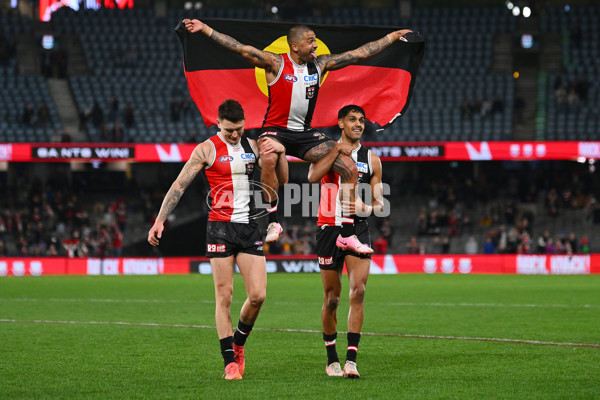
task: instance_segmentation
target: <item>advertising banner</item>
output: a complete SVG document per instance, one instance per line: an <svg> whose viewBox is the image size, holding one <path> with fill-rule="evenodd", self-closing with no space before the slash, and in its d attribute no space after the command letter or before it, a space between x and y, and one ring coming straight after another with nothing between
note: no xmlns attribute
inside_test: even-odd
<svg viewBox="0 0 600 400"><path fill-rule="evenodd" d="M572 255L465 255L458 254L448 255L410 255L378 254L372 256L370 274L381 274L425 273L430 274L510 274L533 275L577 275L600 274L600 254ZM13 276L72 275L152 275L197 273L212 274L209 258L203 257L121 258L84 258L42 257L40 258L0 258L0 277ZM267 256L266 267L268 273L319 273L319 266L315 255L294 255L292 256Z"/></svg>
<svg viewBox="0 0 600 400"><path fill-rule="evenodd" d="M384 161L469 161L510 160L514 161L600 159L600 142L557 141L553 142L507 142L364 142L363 145L368 147ZM0 143L0 161L17 162L43 162L54 161L58 162L77 161L85 162L98 161L107 162L116 161L149 162L187 162L197 144L177 144L173 143L153 144L106 144L54 143L50 144L30 143ZM298 159L289 158L293 161L298 161Z"/></svg>

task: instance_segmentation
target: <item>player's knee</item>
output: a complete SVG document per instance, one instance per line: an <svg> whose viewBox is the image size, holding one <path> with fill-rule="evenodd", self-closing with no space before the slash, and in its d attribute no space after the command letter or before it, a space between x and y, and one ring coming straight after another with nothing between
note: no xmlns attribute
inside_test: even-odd
<svg viewBox="0 0 600 400"><path fill-rule="evenodd" d="M262 168L263 172L267 171L268 172L274 172L277 162L278 158L278 154L273 153L269 153L267 154L261 155L262 163Z"/></svg>
<svg viewBox="0 0 600 400"><path fill-rule="evenodd" d="M339 294L338 294L331 292L329 294L328 292L326 299L326 303L325 305L328 310L328 311L332 312L336 310L338 308L340 300Z"/></svg>
<svg viewBox="0 0 600 400"><path fill-rule="evenodd" d="M266 291L259 291L261 292L251 293L249 296L249 301L252 306L256 308L260 308L264 302L266 298Z"/></svg>
<svg viewBox="0 0 600 400"><path fill-rule="evenodd" d="M218 306L230 308L232 301L232 299L233 292L232 288L223 286L224 287L217 287L216 292L216 301Z"/></svg>
<svg viewBox="0 0 600 400"><path fill-rule="evenodd" d="M349 296L351 302L357 302L361 303L364 302L365 292L365 287L364 285L360 285L357 287L352 288L351 287Z"/></svg>

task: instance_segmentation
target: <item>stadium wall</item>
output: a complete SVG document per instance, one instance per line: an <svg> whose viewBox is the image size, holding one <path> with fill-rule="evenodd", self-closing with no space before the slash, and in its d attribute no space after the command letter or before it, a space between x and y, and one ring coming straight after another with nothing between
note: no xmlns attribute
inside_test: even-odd
<svg viewBox="0 0 600 400"><path fill-rule="evenodd" d="M553 255L408 255L373 255L371 265L371 274L433 273L456 274L509 274L532 275L579 275L600 274L600 254ZM16 276L73 275L152 275L197 273L211 274L209 258L199 257L129 258L49 258L0 258L0 277ZM316 255L304 256L270 256L267 260L267 273L292 273L319 272Z"/></svg>

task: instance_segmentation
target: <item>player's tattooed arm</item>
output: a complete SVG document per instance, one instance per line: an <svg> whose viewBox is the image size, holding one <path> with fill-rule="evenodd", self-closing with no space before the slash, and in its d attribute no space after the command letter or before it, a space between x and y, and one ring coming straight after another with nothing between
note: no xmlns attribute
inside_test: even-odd
<svg viewBox="0 0 600 400"><path fill-rule="evenodd" d="M214 151L209 141L205 141L197 146L194 150L190 158L185 164L178 176L171 186L164 199L159 212L157 219L164 222L173 211L180 200L183 194L198 174L202 170L213 161L214 155Z"/></svg>
<svg viewBox="0 0 600 400"><path fill-rule="evenodd" d="M335 70L343 68L349 65L355 64L361 61L371 57L377 54L398 40L405 39L406 34L412 31L406 29L393 32L378 40L367 43L355 49L339 54L320 55L317 60L323 72Z"/></svg>
<svg viewBox="0 0 600 400"><path fill-rule="evenodd" d="M272 73L277 74L281 65L281 57L271 52L259 50L252 46L240 43L239 41L228 35L217 31L198 20L183 19L183 23L188 31L192 33L201 32L223 47L241 56L247 61L255 67L262 68Z"/></svg>
<svg viewBox="0 0 600 400"><path fill-rule="evenodd" d="M190 158L186 163L176 180L172 184L164 199L159 212L148 234L148 242L153 246L158 246L164 229L164 223L169 215L173 212L186 189L191 183L198 173L213 162L215 155L213 147L209 141L205 141L197 146L194 150Z"/></svg>
<svg viewBox="0 0 600 400"><path fill-rule="evenodd" d="M350 144L336 143L326 155L319 158L317 162L311 163L308 174L308 178L309 182L314 183L319 182L332 168L336 162L343 164L343 163L339 158L341 154L350 155L353 149Z"/></svg>
<svg viewBox="0 0 600 400"><path fill-rule="evenodd" d="M253 66L267 70L276 74L281 65L281 58L280 56L270 52L260 50L252 46L243 44L228 35L212 30L213 33L211 37L215 42L229 50L233 51L241 56Z"/></svg>
<svg viewBox="0 0 600 400"><path fill-rule="evenodd" d="M332 168L340 177L342 182L351 182L352 180L353 173L349 166L355 162L350 159L349 162L343 162L342 157L349 157L345 155L340 155L336 160Z"/></svg>
<svg viewBox="0 0 600 400"><path fill-rule="evenodd" d="M325 157L335 145L335 142L332 140L327 140L314 147L308 150L303 157L304 160L309 162L314 163L318 162L321 158Z"/></svg>

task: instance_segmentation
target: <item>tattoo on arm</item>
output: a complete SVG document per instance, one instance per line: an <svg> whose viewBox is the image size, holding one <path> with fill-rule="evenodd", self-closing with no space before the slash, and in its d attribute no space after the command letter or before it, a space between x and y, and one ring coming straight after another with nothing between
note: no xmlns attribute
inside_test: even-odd
<svg viewBox="0 0 600 400"><path fill-rule="evenodd" d="M166 195L160 210L158 217L159 220L165 221L175 208L179 201L182 195L181 191L172 187Z"/></svg>
<svg viewBox="0 0 600 400"><path fill-rule="evenodd" d="M232 51L236 51L243 46L242 44L230 36L224 34L213 30L213 33L211 37L215 42L224 47Z"/></svg>
<svg viewBox="0 0 600 400"><path fill-rule="evenodd" d="M197 150L196 148L193 153L197 154L201 161L206 162L204 163L209 164L208 154L206 152L203 146L200 149L200 155Z"/></svg>
<svg viewBox="0 0 600 400"><path fill-rule="evenodd" d="M206 155L203 146L198 146L194 151L177 178L171 186L163 201L157 218L163 221L171 214L177 205L186 189L190 185L197 175L203 168L205 164ZM199 153L198 148L203 155L202 157Z"/></svg>
<svg viewBox="0 0 600 400"><path fill-rule="evenodd" d="M319 62L322 69L327 71L340 69L358 62L359 61L366 59L377 54L390 45L391 43L387 37L384 38L364 44L364 45L354 50L348 51L341 54L319 56Z"/></svg>
<svg viewBox="0 0 600 400"><path fill-rule="evenodd" d="M252 46L241 43L232 37L228 35L213 30L213 33L211 37L215 42L229 50L234 52L240 55L247 61L253 65L260 68L268 69L274 72L278 70L280 65L280 57L273 53L266 51L262 51Z"/></svg>
<svg viewBox="0 0 600 400"><path fill-rule="evenodd" d="M313 163L315 163L323 157L335 146L335 142L332 140L328 140L320 144L307 151L304 156L304 160Z"/></svg>
<svg viewBox="0 0 600 400"><path fill-rule="evenodd" d="M347 182L351 181L352 173L351 171L341 158L341 156L338 156L332 168L334 171L340 175L342 182Z"/></svg>

